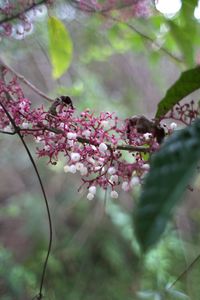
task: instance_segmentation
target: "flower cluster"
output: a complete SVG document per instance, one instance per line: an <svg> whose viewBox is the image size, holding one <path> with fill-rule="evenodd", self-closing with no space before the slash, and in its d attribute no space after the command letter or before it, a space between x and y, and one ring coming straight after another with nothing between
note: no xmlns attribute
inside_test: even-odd
<svg viewBox="0 0 200 300"><path fill-rule="evenodd" d="M165 118L169 118L175 120L184 124L185 125L189 125L199 116L200 112L200 107L199 103L197 104L196 104L193 99L192 101L185 103L178 103L165 117Z"/></svg>
<svg viewBox="0 0 200 300"><path fill-rule="evenodd" d="M82 183L80 187L85 186L88 191L87 198L92 201L98 187L110 190L110 194L112 198L117 198L119 188L127 192L136 185L142 183L144 176L149 170L149 159L151 154L158 150L166 134L170 134L176 129L177 125L174 121L164 129L159 122L154 122L149 120L143 116L134 116L124 120L119 119L115 113L105 112L96 115L88 109L80 113L75 109L71 99L67 96L62 96L54 101L51 106L47 109L42 105L36 108L33 108L30 100L26 98L16 78L14 78L6 84L4 80L0 80L0 131L9 134L19 133L24 136L31 136L35 142L38 157L47 157L50 164L55 165L60 158L64 156L64 172L73 174L77 173L81 176ZM190 124L199 114L199 109L195 107L193 100L190 104L179 104L175 109L171 111L169 116L163 117L162 120L168 117Z"/></svg>
<svg viewBox="0 0 200 300"><path fill-rule="evenodd" d="M37 108L32 108L30 100L26 98L16 79L14 79L7 84L0 80L0 125L1 131L15 133L16 127L23 136L32 136L36 144L36 150L39 157L48 157L49 163L56 164L60 154L64 155L65 159L64 172L69 173L79 173L82 179L82 183L88 190L88 199L92 199L98 186L104 189L110 188L111 192L111 197L115 198L119 197L117 191L118 187L126 191L141 182L145 174L149 170L149 166L148 162L150 153L158 149L159 145L153 131L143 133L139 132L137 126L131 125L131 138L129 119L125 120L121 120L113 113L107 112L103 112L96 116L87 109L79 114L74 108L69 97L62 96L61 99L56 99L49 109L45 109L43 105ZM5 112L5 107L14 121L15 126L13 126Z"/></svg>
<svg viewBox="0 0 200 300"><path fill-rule="evenodd" d="M33 1L23 1L19 0L15 1L10 0L4 1L5 3L1 5L0 10L0 37L11 37L17 39L21 39L30 34L33 30L33 24L35 20L46 14L47 10L45 5L37 5L37 2ZM50 1L46 1L47 4Z"/></svg>

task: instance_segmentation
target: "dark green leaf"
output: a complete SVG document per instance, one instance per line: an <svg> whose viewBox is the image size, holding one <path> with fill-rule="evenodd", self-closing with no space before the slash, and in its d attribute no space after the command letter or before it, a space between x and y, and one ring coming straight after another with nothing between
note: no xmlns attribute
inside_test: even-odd
<svg viewBox="0 0 200 300"><path fill-rule="evenodd" d="M198 67L186 71L182 73L180 77L168 90L164 98L159 102L156 114L156 118L159 118L163 116L175 106L178 102L191 93L200 88L200 68L198 65Z"/></svg>
<svg viewBox="0 0 200 300"><path fill-rule="evenodd" d="M182 196L195 170L197 163L200 158L200 119L197 119L191 126L176 132L164 143L159 152L152 157L150 171L146 178L141 196L135 215L135 228L137 237L143 251L146 251L149 247L154 245L159 239L164 230L169 219L172 210Z"/></svg>
<svg viewBox="0 0 200 300"><path fill-rule="evenodd" d="M49 41L49 49L50 57L53 69L53 76L54 78L58 78L64 74L64 73L68 68L71 62L72 58L73 50L73 46L71 38L68 31L65 26L60 20L55 17L49 17L48 21Z"/></svg>

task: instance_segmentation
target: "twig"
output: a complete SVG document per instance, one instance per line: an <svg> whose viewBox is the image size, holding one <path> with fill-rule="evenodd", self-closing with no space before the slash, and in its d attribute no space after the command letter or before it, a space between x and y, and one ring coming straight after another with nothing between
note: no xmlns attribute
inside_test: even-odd
<svg viewBox="0 0 200 300"><path fill-rule="evenodd" d="M36 174L40 185L45 202L47 212L49 227L49 242L46 256L43 267L40 283L39 293L36 299L42 299L43 296L42 293L44 282L46 271L47 266L49 257L51 250L53 233L52 228L52 224L49 206L45 190L38 170L30 151L25 141L24 142L24 138L20 131L20 128L17 126L16 125L14 120L11 116L2 102L0 100L0 104L8 118L12 125L13 125L14 131L19 137L28 155ZM8 97L12 97L8 94L7 95Z"/></svg>
<svg viewBox="0 0 200 300"><path fill-rule="evenodd" d="M44 4L48 1L46 0L40 0L39 2L31 4L31 5L27 7L22 11L20 11L12 15L1 20L0 21L0 25L4 23L8 22L20 17L20 16L29 11L35 7L44 3Z"/></svg>
<svg viewBox="0 0 200 300"><path fill-rule="evenodd" d="M112 148L110 144L106 144L108 148L109 149L113 151L116 150L126 151L133 152L149 152L152 150L148 147L137 146L127 145L119 145L114 149ZM28 132L27 131L33 132L36 131L44 130L56 133L57 134L61 134L65 135L66 134L63 130L51 127L44 126L44 127L33 129L21 129L20 127L20 131ZM79 137L77 137L77 141L83 144L90 144L95 146L99 146L99 144L97 143L92 142L90 139Z"/></svg>
<svg viewBox="0 0 200 300"><path fill-rule="evenodd" d="M45 99L50 102L52 102L55 100L51 98L41 91L36 87L22 75L17 72L11 67L9 66L0 58L0 63L1 65L12 73L20 80L24 83L36 93Z"/></svg>
<svg viewBox="0 0 200 300"><path fill-rule="evenodd" d="M150 148L148 147L137 146L125 145L120 145L115 148L118 150L126 151L135 152L150 152Z"/></svg>
<svg viewBox="0 0 200 300"><path fill-rule="evenodd" d="M70 0L71 5L78 9L87 13L104 13L109 12L113 10L119 10L127 8L132 6L138 3L140 0L125 1L126 2L119 3L119 5L115 7L113 5L105 2L102 6L101 8L96 8L98 7L93 6L89 3L87 3L87 0L85 2L83 1L80 2L79 0ZM106 5L106 3L107 4L107 8Z"/></svg>
<svg viewBox="0 0 200 300"><path fill-rule="evenodd" d="M168 288L169 289L170 289L180 280L186 275L187 275L187 274L198 260L200 259L200 253L189 265L176 279Z"/></svg>
<svg viewBox="0 0 200 300"><path fill-rule="evenodd" d="M164 53L172 59L179 63L184 64L184 61L179 57L178 57L172 53L164 47L163 47L157 43L156 43L154 39L137 29L136 27L131 24L125 22L115 17L108 15L104 13L102 15L107 18L113 19L112 20L125 25L140 36L144 39L153 44L157 47Z"/></svg>

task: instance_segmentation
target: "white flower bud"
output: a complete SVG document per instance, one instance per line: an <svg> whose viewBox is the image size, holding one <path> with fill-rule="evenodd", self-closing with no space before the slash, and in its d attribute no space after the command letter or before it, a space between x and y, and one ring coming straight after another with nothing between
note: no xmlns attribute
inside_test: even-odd
<svg viewBox="0 0 200 300"><path fill-rule="evenodd" d="M70 172L70 166L69 165L65 165L64 168L63 168L65 173L66 173Z"/></svg>
<svg viewBox="0 0 200 300"><path fill-rule="evenodd" d="M126 181L125 180L122 184L122 188L124 191L128 191L129 189L129 183Z"/></svg>
<svg viewBox="0 0 200 300"><path fill-rule="evenodd" d="M101 170L102 166L100 165L96 167L95 166L94 170L97 171Z"/></svg>
<svg viewBox="0 0 200 300"><path fill-rule="evenodd" d="M73 133L73 139L76 139L77 138L77 134L75 133Z"/></svg>
<svg viewBox="0 0 200 300"><path fill-rule="evenodd" d="M108 149L107 145L105 143L101 143L99 146L99 151L103 153Z"/></svg>
<svg viewBox="0 0 200 300"><path fill-rule="evenodd" d="M45 151L49 151L50 150L50 146L49 145L45 145L44 148Z"/></svg>
<svg viewBox="0 0 200 300"><path fill-rule="evenodd" d="M87 194L87 199L89 200L93 200L94 196L94 194L90 193Z"/></svg>
<svg viewBox="0 0 200 300"><path fill-rule="evenodd" d="M67 134L67 138L70 139L72 139L73 135L73 133L72 132L68 132Z"/></svg>
<svg viewBox="0 0 200 300"><path fill-rule="evenodd" d="M70 147L73 147L74 145L74 140L68 140L68 142L67 142Z"/></svg>
<svg viewBox="0 0 200 300"><path fill-rule="evenodd" d="M77 134L72 132L68 132L67 134L67 138L70 139L76 139L77 135Z"/></svg>
<svg viewBox="0 0 200 300"><path fill-rule="evenodd" d="M76 169L77 171L81 171L84 167L83 163L78 162L77 164L76 162Z"/></svg>
<svg viewBox="0 0 200 300"><path fill-rule="evenodd" d="M77 173L76 172L76 166L75 165L71 165L69 168L69 172L73 174Z"/></svg>
<svg viewBox="0 0 200 300"><path fill-rule="evenodd" d="M29 126L30 125L26 122L24 122L23 121L22 126L23 129L27 129Z"/></svg>
<svg viewBox="0 0 200 300"><path fill-rule="evenodd" d="M71 152L71 160L75 162L80 160L81 157L79 153L77 153L73 152L72 154Z"/></svg>
<svg viewBox="0 0 200 300"><path fill-rule="evenodd" d="M147 170L151 169L150 168L150 165L146 163L146 165L145 163L142 167L142 169Z"/></svg>
<svg viewBox="0 0 200 300"><path fill-rule="evenodd" d="M147 132L148 133L144 133L143 135L145 140L148 141L152 138L152 134Z"/></svg>
<svg viewBox="0 0 200 300"><path fill-rule="evenodd" d="M49 132L49 137L52 138L56 135L55 134L54 132Z"/></svg>
<svg viewBox="0 0 200 300"><path fill-rule="evenodd" d="M80 174L83 176L87 175L88 172L87 167L84 166L80 171Z"/></svg>
<svg viewBox="0 0 200 300"><path fill-rule="evenodd" d="M136 176L132 177L132 178L130 182L130 186L132 187L139 184L140 182L138 177Z"/></svg>
<svg viewBox="0 0 200 300"><path fill-rule="evenodd" d="M24 29L23 25L19 24L17 25L16 26L16 33L22 35L24 33Z"/></svg>
<svg viewBox="0 0 200 300"><path fill-rule="evenodd" d="M23 101L19 103L19 107L22 108L24 108L26 104L26 103L27 102Z"/></svg>
<svg viewBox="0 0 200 300"><path fill-rule="evenodd" d="M116 173L116 169L114 167L110 167L108 170L108 174L112 175Z"/></svg>
<svg viewBox="0 0 200 300"><path fill-rule="evenodd" d="M111 191L111 195L110 193L111 198L116 199L118 198L118 193L115 191Z"/></svg>
<svg viewBox="0 0 200 300"><path fill-rule="evenodd" d="M40 143L42 140L43 139L39 136L35 138L35 142L38 143Z"/></svg>
<svg viewBox="0 0 200 300"><path fill-rule="evenodd" d="M61 122L59 126L60 128L64 128L65 126L64 122Z"/></svg>
<svg viewBox="0 0 200 300"><path fill-rule="evenodd" d="M110 177L110 180L113 184L116 183L114 184L118 183L118 175L113 175Z"/></svg>
<svg viewBox="0 0 200 300"><path fill-rule="evenodd" d="M96 186L90 186L89 189L89 193L94 194L96 194Z"/></svg>
<svg viewBox="0 0 200 300"><path fill-rule="evenodd" d="M82 135L86 137L87 138L89 138L91 134L90 130L84 130L82 133Z"/></svg>
<svg viewBox="0 0 200 300"><path fill-rule="evenodd" d="M90 157L86 160L89 160L87 161L93 165L95 164L95 160L91 157Z"/></svg>
<svg viewBox="0 0 200 300"><path fill-rule="evenodd" d="M101 125L104 127L108 127L109 123L108 121L104 120L101 122Z"/></svg>
<svg viewBox="0 0 200 300"><path fill-rule="evenodd" d="M170 129L173 130L175 130L177 128L177 124L174 122L173 121L170 125Z"/></svg>

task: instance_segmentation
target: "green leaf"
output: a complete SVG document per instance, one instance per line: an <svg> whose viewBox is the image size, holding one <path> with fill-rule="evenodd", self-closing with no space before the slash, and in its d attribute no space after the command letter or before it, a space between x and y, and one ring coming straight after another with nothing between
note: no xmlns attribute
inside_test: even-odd
<svg viewBox="0 0 200 300"><path fill-rule="evenodd" d="M54 78L58 78L62 76L66 71L69 67L72 59L73 49L73 44L69 33L64 24L60 20L55 17L49 17L48 22L49 44L49 52L52 65L53 69L52 73Z"/></svg>
<svg viewBox="0 0 200 300"><path fill-rule="evenodd" d="M186 71L182 73L180 77L168 90L164 98L159 102L156 114L156 118L159 118L163 116L175 106L178 102L191 93L200 88L200 68L198 65L198 67Z"/></svg>
<svg viewBox="0 0 200 300"><path fill-rule="evenodd" d="M193 34L194 36L194 31L189 31L184 27L186 26L178 26L174 21L170 20L168 20L168 23L170 27L170 34L172 35L176 42L183 55L184 60L187 64L190 67L194 65L194 48L192 40Z"/></svg>
<svg viewBox="0 0 200 300"><path fill-rule="evenodd" d="M167 223L171 215L172 210L181 198L185 190L195 171L198 161L200 158L200 119L197 119L192 125L176 132L166 140L159 152L153 155L150 166L150 171L146 178L139 202L135 214L135 229L137 238L141 247L142 251L146 251L157 242L164 231Z"/></svg>
<svg viewBox="0 0 200 300"><path fill-rule="evenodd" d="M197 31L198 25L198 24L194 17L194 10L198 3L198 0L183 0L182 3L182 8L180 12L178 17L173 20L168 20L167 22L170 27L170 33L174 39L177 44L183 55L184 61L190 67L194 65L194 61L195 57L194 58L195 48L196 39L199 36Z"/></svg>

